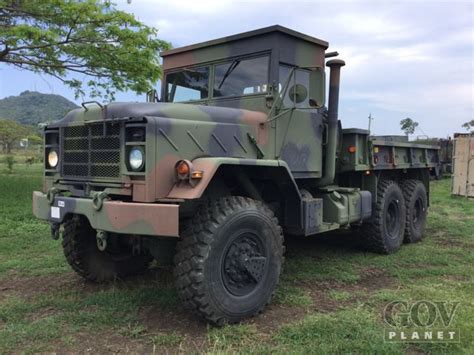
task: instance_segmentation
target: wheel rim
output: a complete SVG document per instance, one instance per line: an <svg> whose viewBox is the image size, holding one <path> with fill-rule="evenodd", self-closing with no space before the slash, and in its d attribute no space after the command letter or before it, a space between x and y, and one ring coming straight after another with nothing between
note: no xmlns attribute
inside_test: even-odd
<svg viewBox="0 0 474 355"><path fill-rule="evenodd" d="M399 237L400 227L400 212L399 205L397 200L392 200L388 205L387 210L385 216L385 223L386 229L388 236L392 239L396 239Z"/></svg>
<svg viewBox="0 0 474 355"><path fill-rule="evenodd" d="M227 291L236 296L244 296L249 294L256 289L263 279L268 269L268 257L266 248L257 235L251 232L244 232L233 239L232 243L226 248L222 264L222 280Z"/></svg>
<svg viewBox="0 0 474 355"><path fill-rule="evenodd" d="M413 226L417 229L418 229L422 226L423 222L423 216L425 208L424 207L424 203L423 199L420 197L416 199L412 212L412 216Z"/></svg>

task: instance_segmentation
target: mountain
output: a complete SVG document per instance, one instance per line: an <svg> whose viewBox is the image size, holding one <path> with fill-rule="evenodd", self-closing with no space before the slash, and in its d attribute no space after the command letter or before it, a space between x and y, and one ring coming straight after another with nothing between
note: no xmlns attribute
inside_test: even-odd
<svg viewBox="0 0 474 355"><path fill-rule="evenodd" d="M7 97L3 99L0 99L0 118L13 119L23 124L36 125L43 122L49 122L61 119L68 111L78 107L76 104L59 95L47 94L31 91L23 91L20 95Z"/></svg>

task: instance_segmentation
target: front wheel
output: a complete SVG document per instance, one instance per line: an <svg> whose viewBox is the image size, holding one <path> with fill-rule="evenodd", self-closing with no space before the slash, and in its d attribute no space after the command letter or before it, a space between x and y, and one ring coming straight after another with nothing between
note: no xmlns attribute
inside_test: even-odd
<svg viewBox="0 0 474 355"><path fill-rule="evenodd" d="M97 282L105 282L137 274L146 270L151 259L150 255L144 254L134 255L131 247L125 243L126 236L120 236L113 238L104 251L100 251L97 246L96 235L97 232L91 226L86 218L78 215L76 215L64 223L63 243L62 241L64 254L67 261L75 272L87 280Z"/></svg>
<svg viewBox="0 0 474 355"><path fill-rule="evenodd" d="M283 260L284 251L282 230L272 211L263 203L247 198L234 196L222 198L211 202L200 210L196 216L185 223L175 258L175 274L178 293L187 308L206 320L217 325L236 322L259 313L271 299L278 282Z"/></svg>

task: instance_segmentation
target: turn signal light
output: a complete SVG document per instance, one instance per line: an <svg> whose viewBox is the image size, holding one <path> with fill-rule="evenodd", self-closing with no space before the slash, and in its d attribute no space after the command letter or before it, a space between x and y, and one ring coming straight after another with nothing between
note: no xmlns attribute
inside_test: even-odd
<svg viewBox="0 0 474 355"><path fill-rule="evenodd" d="M198 170L191 172L191 178L194 179L201 179L203 176L203 171Z"/></svg>
<svg viewBox="0 0 474 355"><path fill-rule="evenodd" d="M189 166L185 161L182 161L177 165L176 170L179 175L188 175L190 171L190 167Z"/></svg>

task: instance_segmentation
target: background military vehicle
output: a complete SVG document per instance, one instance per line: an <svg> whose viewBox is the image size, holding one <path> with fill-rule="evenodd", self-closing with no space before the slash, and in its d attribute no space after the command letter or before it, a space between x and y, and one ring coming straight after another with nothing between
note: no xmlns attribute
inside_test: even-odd
<svg viewBox="0 0 474 355"><path fill-rule="evenodd" d="M145 269L152 258L163 264L173 257L178 294L188 308L210 322L217 324L236 322L260 312L271 299L278 282L283 261L284 238L312 235L356 225L367 248L380 253L394 253L405 242L416 242L422 238L429 201L429 172L438 162L437 149L431 146L371 138L368 131L356 128L342 129L338 119L339 81L343 60L325 60L337 53L327 53L327 42L278 26L254 31L168 51L162 54L164 73L161 91L162 103L88 103L45 128L45 157L44 190L33 194L34 215L51 222L53 237L58 237L62 226L65 258L77 273L89 280L104 281L136 273ZM325 108L325 65L330 68L328 104Z"/></svg>

